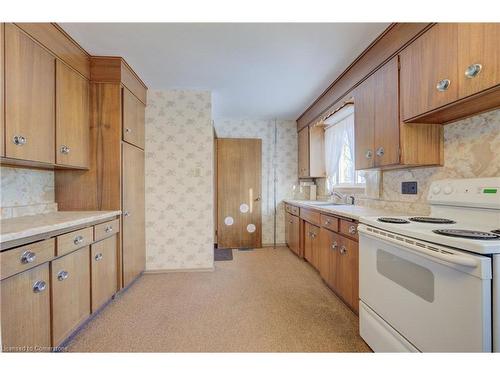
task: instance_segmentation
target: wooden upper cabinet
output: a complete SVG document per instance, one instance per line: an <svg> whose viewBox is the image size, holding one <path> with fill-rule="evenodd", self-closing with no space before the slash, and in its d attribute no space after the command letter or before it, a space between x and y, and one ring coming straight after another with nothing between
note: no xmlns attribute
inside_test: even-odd
<svg viewBox="0 0 500 375"><path fill-rule="evenodd" d="M127 89L123 87L123 140L136 146L144 150L145 144L145 105L138 99Z"/></svg>
<svg viewBox="0 0 500 375"><path fill-rule="evenodd" d="M400 137L399 104L399 82L398 57L395 57L378 70L374 75L375 85L374 96L375 94L374 119L374 149L375 166L380 167L398 164L400 160L399 150L400 146L399 141Z"/></svg>
<svg viewBox="0 0 500 375"><path fill-rule="evenodd" d="M89 84L88 80L58 60L56 68L56 164L81 168L87 168L89 164L89 138L90 134L89 117Z"/></svg>
<svg viewBox="0 0 500 375"><path fill-rule="evenodd" d="M299 178L309 177L309 129L310 128L306 127L298 132L298 160Z"/></svg>
<svg viewBox="0 0 500 375"><path fill-rule="evenodd" d="M459 99L459 84L457 55L458 51L458 23L439 23L428 30L400 53L401 63L401 109L402 119L405 121L435 109Z"/></svg>
<svg viewBox="0 0 500 375"><path fill-rule="evenodd" d="M460 23L458 26L458 63L459 85L459 96L463 98L500 84L500 23Z"/></svg>
<svg viewBox="0 0 500 375"><path fill-rule="evenodd" d="M122 180L123 192L122 198L123 202L122 237L123 235L123 276L124 286L133 281L145 268L145 186L144 163L144 151L127 143L122 144L123 152L122 156L123 170Z"/></svg>
<svg viewBox="0 0 500 375"><path fill-rule="evenodd" d="M46 163L54 163L55 159L54 147L55 119L55 58L15 26L11 24L5 24L5 117L6 157Z"/></svg>
<svg viewBox="0 0 500 375"><path fill-rule="evenodd" d="M2 322L1 326L2 344L4 351L50 351L51 341L50 308L49 263L45 263L36 267L1 281L1 314Z"/></svg>
<svg viewBox="0 0 500 375"><path fill-rule="evenodd" d="M373 168L375 164L374 149L374 133L375 111L375 77L372 75L365 80L354 92L354 110L355 132L355 168L359 170Z"/></svg>

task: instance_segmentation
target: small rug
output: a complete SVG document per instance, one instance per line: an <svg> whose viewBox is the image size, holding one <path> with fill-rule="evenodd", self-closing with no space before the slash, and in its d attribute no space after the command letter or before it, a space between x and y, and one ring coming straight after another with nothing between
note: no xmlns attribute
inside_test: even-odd
<svg viewBox="0 0 500 375"><path fill-rule="evenodd" d="M233 260L233 256L232 249L230 248L222 249L216 248L218 249L214 249L214 261L226 261Z"/></svg>

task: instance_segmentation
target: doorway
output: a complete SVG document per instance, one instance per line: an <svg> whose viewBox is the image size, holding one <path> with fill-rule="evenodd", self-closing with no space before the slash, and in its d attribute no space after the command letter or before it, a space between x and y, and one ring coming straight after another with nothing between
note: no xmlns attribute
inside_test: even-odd
<svg viewBox="0 0 500 375"><path fill-rule="evenodd" d="M261 207L262 202L261 191L261 179L262 167L261 163L262 143L260 139L248 139L218 138L217 143L217 239L219 248L260 248L262 244L262 230Z"/></svg>

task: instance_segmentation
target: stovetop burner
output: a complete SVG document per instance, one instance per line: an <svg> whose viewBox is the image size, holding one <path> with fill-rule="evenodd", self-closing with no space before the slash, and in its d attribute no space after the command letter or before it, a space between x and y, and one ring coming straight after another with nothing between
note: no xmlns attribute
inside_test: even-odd
<svg viewBox="0 0 500 375"><path fill-rule="evenodd" d="M410 223L408 220L399 218L385 217L382 217L378 218L378 221L386 223L401 224L405 224Z"/></svg>
<svg viewBox="0 0 500 375"><path fill-rule="evenodd" d="M458 229L439 229L437 230L433 230L434 233L452 237L456 237L469 239L486 240L496 240L500 239L500 236L492 233L486 232Z"/></svg>
<svg viewBox="0 0 500 375"><path fill-rule="evenodd" d="M429 217L412 217L408 220L415 222L425 223L442 224L452 224L456 223L456 222L450 219L443 218Z"/></svg>
<svg viewBox="0 0 500 375"><path fill-rule="evenodd" d="M500 236L500 229L495 229L497 230L493 230L490 232L497 234L499 234Z"/></svg>

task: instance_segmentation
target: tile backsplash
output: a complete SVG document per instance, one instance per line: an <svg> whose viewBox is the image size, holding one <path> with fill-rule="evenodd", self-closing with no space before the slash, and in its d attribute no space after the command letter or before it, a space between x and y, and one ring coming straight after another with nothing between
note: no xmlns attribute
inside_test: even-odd
<svg viewBox="0 0 500 375"><path fill-rule="evenodd" d="M4 219L50 212L57 211L57 204L55 203L54 172L44 170L4 167L3 165L0 169L0 178L1 182L0 191L0 217Z"/></svg>

